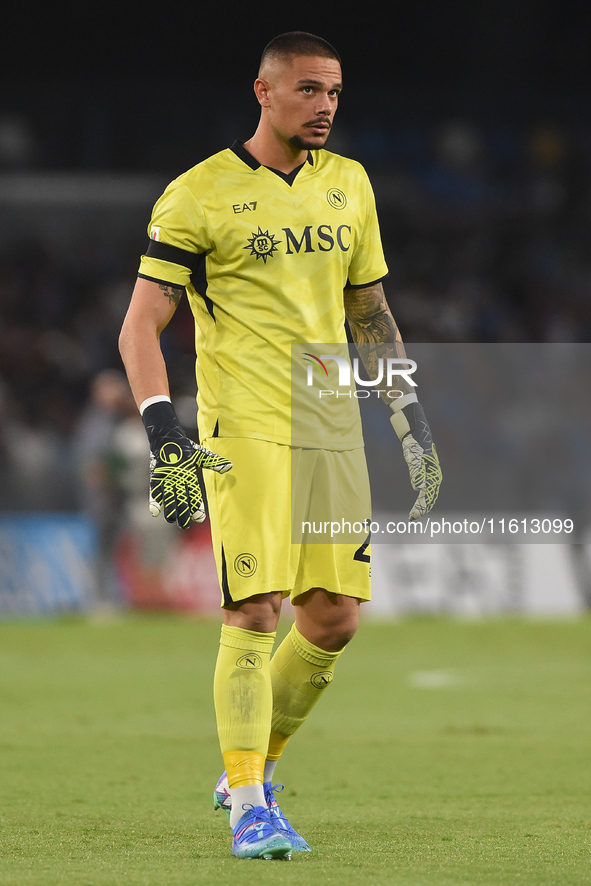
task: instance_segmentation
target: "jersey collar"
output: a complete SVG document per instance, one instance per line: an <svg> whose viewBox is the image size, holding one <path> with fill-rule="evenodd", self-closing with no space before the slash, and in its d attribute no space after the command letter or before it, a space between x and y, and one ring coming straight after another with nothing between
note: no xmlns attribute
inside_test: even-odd
<svg viewBox="0 0 591 886"><path fill-rule="evenodd" d="M231 150L245 163L253 170L259 169L262 165L244 146L239 140L235 140L231 146ZM313 166L314 160L311 151L308 151L308 155L306 161L300 166L288 173L284 173L270 167L266 167L285 180L288 184L292 184L295 178L306 162Z"/></svg>

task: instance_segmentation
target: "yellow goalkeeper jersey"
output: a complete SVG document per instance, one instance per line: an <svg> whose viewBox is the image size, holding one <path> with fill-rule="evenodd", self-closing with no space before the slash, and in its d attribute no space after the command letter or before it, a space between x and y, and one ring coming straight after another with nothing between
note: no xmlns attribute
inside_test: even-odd
<svg viewBox="0 0 591 886"><path fill-rule="evenodd" d="M307 161L289 176L260 165L239 142L214 155L171 182L154 207L148 231L150 240L138 272L141 277L185 287L195 321L199 433L202 440L215 436L258 438L290 445L348 450L363 445L357 403L353 397L332 397L315 403L308 422L302 414L292 425L292 345L323 342L343 345L346 341L343 289L375 283L387 275L372 189L364 168L357 162L323 150L310 152ZM309 363L297 356L295 366L304 386Z"/></svg>

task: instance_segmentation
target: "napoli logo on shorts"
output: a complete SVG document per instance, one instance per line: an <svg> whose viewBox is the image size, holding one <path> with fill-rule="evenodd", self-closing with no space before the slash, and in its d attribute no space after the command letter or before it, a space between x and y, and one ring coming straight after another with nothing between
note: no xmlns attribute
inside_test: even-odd
<svg viewBox="0 0 591 886"><path fill-rule="evenodd" d="M264 265L277 249L278 245L281 241L275 239L274 235L269 233L269 231L263 231L259 225L257 232L252 234L251 238L248 239L247 244L243 249L250 249L250 255L256 256L256 259L263 258Z"/></svg>
<svg viewBox="0 0 591 886"><path fill-rule="evenodd" d="M262 667L262 659L256 652L250 652L240 657L236 662L237 667L250 670L259 669Z"/></svg>
<svg viewBox="0 0 591 886"><path fill-rule="evenodd" d="M322 689L331 683L333 678L333 673L330 671L322 671L314 674L310 677L310 681L314 687L318 689Z"/></svg>
<svg viewBox="0 0 591 886"><path fill-rule="evenodd" d="M347 204L347 198L343 191L337 188L330 188L326 194L326 198L329 204L335 209L344 209Z"/></svg>
<svg viewBox="0 0 591 886"><path fill-rule="evenodd" d="M241 553L234 559L234 568L237 573L243 577L251 577L256 571L258 564L256 557L249 553Z"/></svg>

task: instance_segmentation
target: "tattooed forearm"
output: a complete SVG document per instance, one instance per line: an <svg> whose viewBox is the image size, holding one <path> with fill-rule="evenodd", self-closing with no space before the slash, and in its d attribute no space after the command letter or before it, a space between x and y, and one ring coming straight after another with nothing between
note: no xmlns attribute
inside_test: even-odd
<svg viewBox="0 0 591 886"><path fill-rule="evenodd" d="M382 284L378 283L368 287L357 289L346 289L344 293L344 302L346 315L353 340L358 346L359 354L370 378L376 378L378 371L380 358L405 358L406 354L401 335L387 303ZM397 387L407 393L413 389L401 378ZM390 404L392 399L384 393L381 397Z"/></svg>
<svg viewBox="0 0 591 886"><path fill-rule="evenodd" d="M395 342L398 331L394 320L387 304L382 284L380 283L369 287L345 290L345 310L354 341L360 343L378 343Z"/></svg>
<svg viewBox="0 0 591 886"><path fill-rule="evenodd" d="M184 291L183 287L175 287L169 284L164 283L160 283L159 286L160 290L164 293L169 300L170 303L177 307Z"/></svg>

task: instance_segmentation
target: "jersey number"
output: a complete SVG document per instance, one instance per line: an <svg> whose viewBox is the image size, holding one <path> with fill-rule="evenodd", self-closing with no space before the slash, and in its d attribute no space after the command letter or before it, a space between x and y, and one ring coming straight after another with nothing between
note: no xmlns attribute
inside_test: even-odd
<svg viewBox="0 0 591 886"><path fill-rule="evenodd" d="M370 555L365 553L370 543L371 533L369 533L366 539L360 547L356 551L353 558L354 560L363 562L368 563L370 562Z"/></svg>

